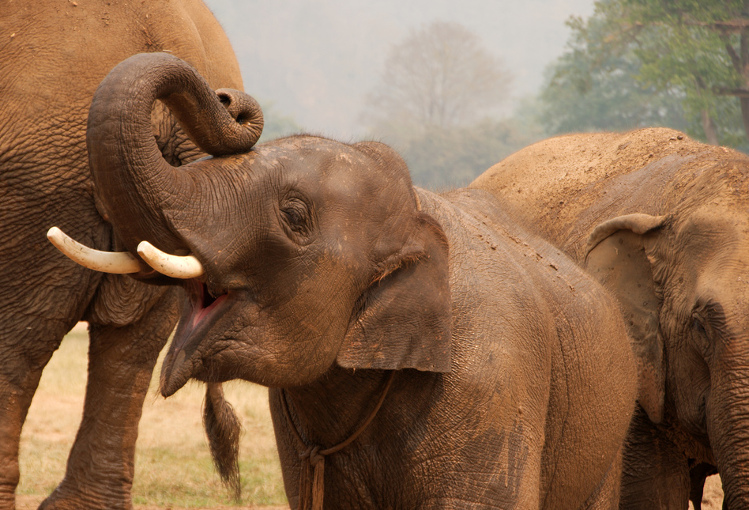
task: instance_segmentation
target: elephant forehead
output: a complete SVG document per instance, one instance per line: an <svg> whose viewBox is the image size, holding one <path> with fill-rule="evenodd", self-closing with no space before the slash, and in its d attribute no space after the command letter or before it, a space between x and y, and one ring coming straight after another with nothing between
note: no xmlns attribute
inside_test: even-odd
<svg viewBox="0 0 749 510"><path fill-rule="evenodd" d="M688 161L679 159L678 174L671 182L672 188L670 194L671 200L675 200L674 209L682 214L686 211L694 211L707 206L714 209L720 209L729 214L733 210L745 215L749 212L749 157L742 155L737 155L729 158L718 147L694 157Z"/></svg>
<svg viewBox="0 0 749 510"><path fill-rule="evenodd" d="M687 282L692 282L694 294L691 298L685 295L689 306L712 302L720 303L724 306L746 308L749 304L749 224L749 218L734 211L727 212L719 207L707 206L700 209L681 223L673 250L676 263L673 268L679 277L674 279L674 284L680 288Z"/></svg>
<svg viewBox="0 0 749 510"><path fill-rule="evenodd" d="M338 155L331 158L319 172L308 172L296 181L299 190L311 199L317 212L341 216L341 221L352 220L369 220L382 222L386 217L394 218L411 198L410 190L397 179L389 179L373 168L365 168L361 165L350 165L343 156Z"/></svg>
<svg viewBox="0 0 749 510"><path fill-rule="evenodd" d="M749 242L749 209L728 203L712 202L696 209L690 214L683 216L678 229L678 233L684 244L697 245L704 244L706 248L724 251L736 245L746 246Z"/></svg>

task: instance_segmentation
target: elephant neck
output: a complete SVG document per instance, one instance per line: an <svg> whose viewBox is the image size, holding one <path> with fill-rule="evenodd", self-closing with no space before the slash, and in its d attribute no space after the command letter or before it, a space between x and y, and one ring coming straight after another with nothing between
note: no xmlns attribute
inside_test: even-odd
<svg viewBox="0 0 749 510"><path fill-rule="evenodd" d="M281 389L281 402L284 415L297 441L297 445L302 451L311 452L324 456L330 455L343 449L357 439L372 421L383 404L392 384L396 372L392 370L387 378L379 397L367 416L362 422L348 437L337 444L326 448L320 445L311 444L304 438L297 428L291 416L285 391Z"/></svg>
<svg viewBox="0 0 749 510"><path fill-rule="evenodd" d="M279 391L281 408L289 428L294 433L300 451L314 446L324 451L333 450L338 451L355 440L363 432L376 416L386 399L395 376L395 371L370 371L366 373L337 369L322 381L299 388L285 389Z"/></svg>
<svg viewBox="0 0 749 510"><path fill-rule="evenodd" d="M323 508L324 494L324 470L326 457L334 454L342 450L355 441L369 426L382 406L392 385L396 372L391 371L385 382L378 399L366 417L348 437L335 445L326 448L320 445L312 444L302 436L291 415L285 389L280 390L280 400L285 419L296 441L296 446L300 452L300 474L298 492L299 502L298 509L303 510L314 510Z"/></svg>

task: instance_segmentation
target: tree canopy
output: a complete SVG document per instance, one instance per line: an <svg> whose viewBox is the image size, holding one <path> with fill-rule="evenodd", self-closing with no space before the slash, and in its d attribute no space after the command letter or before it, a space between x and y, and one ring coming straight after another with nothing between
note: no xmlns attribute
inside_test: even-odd
<svg viewBox="0 0 749 510"><path fill-rule="evenodd" d="M465 186L485 170L517 150L534 142L541 138L541 134L517 119L498 120L486 119L473 125L460 128L448 129L434 128L426 131L424 135L413 139L399 151L407 162L414 182L418 185L433 189Z"/></svg>
<svg viewBox="0 0 749 510"><path fill-rule="evenodd" d="M392 47L386 59L380 81L369 95L363 117L372 137L385 141L401 153L408 164L415 183L432 188L465 185L481 172L515 150L536 140L539 135L530 133L522 123L497 119L499 108L508 97L511 75L505 69L499 57L487 49L476 35L457 23L435 22L411 33L400 43Z"/></svg>
<svg viewBox="0 0 749 510"><path fill-rule="evenodd" d="M479 120L496 109L506 98L509 88L510 77L499 58L484 47L478 37L460 24L449 22L435 22L409 34L405 40L392 47L386 59L380 82L369 95L365 118L370 126L388 131L427 129L448 129L466 125Z"/></svg>
<svg viewBox="0 0 749 510"><path fill-rule="evenodd" d="M569 23L572 33L567 52L552 66L542 98L551 131L630 128L642 125L666 125L687 131L712 143L747 146L746 132L749 121L749 0L600 0L595 3L595 13L588 19L573 18Z"/></svg>

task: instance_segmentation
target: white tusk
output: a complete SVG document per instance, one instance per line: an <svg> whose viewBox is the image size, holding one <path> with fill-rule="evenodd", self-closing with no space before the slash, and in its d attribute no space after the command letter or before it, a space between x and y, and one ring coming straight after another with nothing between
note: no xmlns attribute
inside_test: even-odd
<svg viewBox="0 0 749 510"><path fill-rule="evenodd" d="M157 271L163 274L174 278L185 279L195 278L201 276L204 272L203 267L196 257L191 255L183 256L171 255L163 252L155 247L147 241L142 241L137 248L138 253L148 265Z"/></svg>
<svg viewBox="0 0 749 510"><path fill-rule="evenodd" d="M90 269L97 271L114 274L124 274L135 273L141 271L141 267L139 261L128 252L106 252L93 249L79 243L68 236L57 227L51 227L47 233L47 237L53 245L69 258L81 265Z"/></svg>

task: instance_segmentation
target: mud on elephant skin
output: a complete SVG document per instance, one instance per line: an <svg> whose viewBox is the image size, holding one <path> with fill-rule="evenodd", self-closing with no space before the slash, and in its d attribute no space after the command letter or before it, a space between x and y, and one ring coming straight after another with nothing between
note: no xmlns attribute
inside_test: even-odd
<svg viewBox="0 0 749 510"><path fill-rule="evenodd" d="M515 220L554 243L591 271L618 296L638 357L641 408L636 418L626 451L622 508L685 508L689 499L699 508L705 477L719 470L725 491L725 508L749 508L749 318L749 157L732 150L698 143L682 133L666 129L646 129L623 134L610 133L570 135L540 142L516 153L484 173L469 187L490 191L507 205Z"/></svg>
<svg viewBox="0 0 749 510"><path fill-rule="evenodd" d="M188 301L162 368L161 389L165 396L177 391L190 377L215 382L238 378L270 386L270 402L287 495L293 507L308 508L480 508L612 508L618 500L622 445L635 403L636 373L633 354L614 300L592 279L556 249L514 226L490 194L462 189L441 195L413 187L404 161L386 145L370 142L349 145L314 136L296 136L260 145L244 154L200 160L176 170L161 158L143 126L144 106L129 102L140 75L153 73L149 62L130 58L116 74L128 80L105 80L106 101L93 101L90 127L93 173L108 171L108 180L97 189L112 221L133 252L168 275L183 277ZM186 100L171 105L199 146L204 142L192 127L213 125L203 114L221 107L191 100L195 86L174 90ZM100 142L125 133L135 138L116 144L127 152L115 155Z"/></svg>
<svg viewBox="0 0 749 510"><path fill-rule="evenodd" d="M131 508L134 450L141 407L158 354L176 323L180 298L178 289L148 285L126 276L104 275L82 268L59 254L44 238L48 229L55 224L101 251L123 244L96 206L85 143L88 109L97 86L116 64L136 52L167 50L191 62L214 87L243 88L238 66L226 36L209 10L199 1L108 2L101 0L62 2L9 0L0 6L0 32L5 34L0 44L0 112L5 120L0 129L0 309L0 509L13 508L19 475L18 460L20 431L43 369L66 333L81 319L90 322L89 376L82 422L69 457L64 480L42 506L46 508ZM147 121L165 158L175 165L205 156L180 130L174 118L160 106Z"/></svg>

